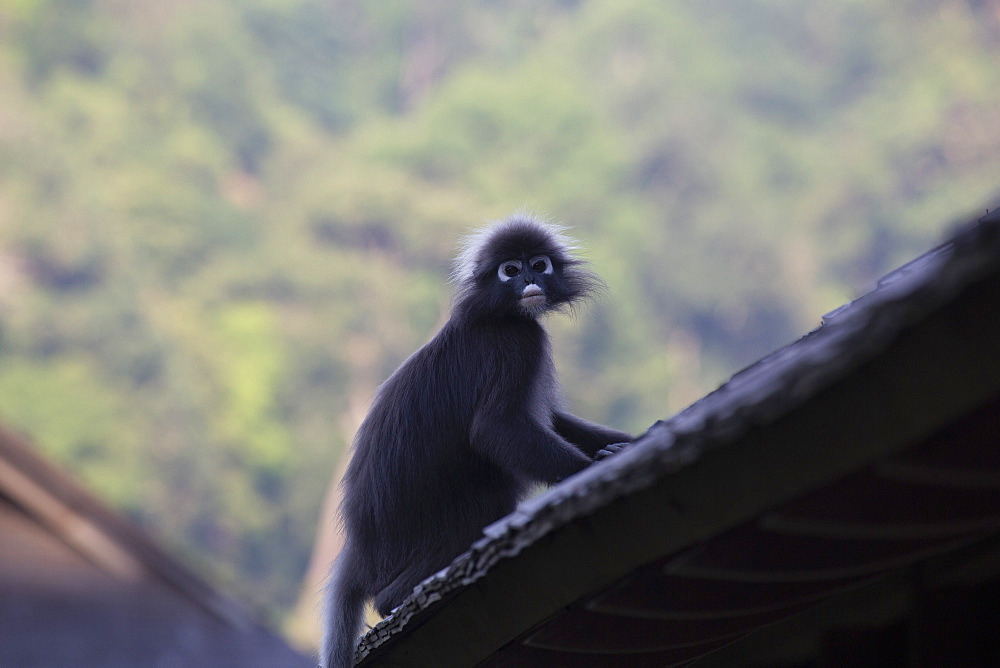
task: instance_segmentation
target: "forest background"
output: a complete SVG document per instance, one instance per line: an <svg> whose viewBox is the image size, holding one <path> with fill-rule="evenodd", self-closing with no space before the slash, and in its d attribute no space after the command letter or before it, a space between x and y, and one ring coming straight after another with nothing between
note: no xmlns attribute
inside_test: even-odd
<svg viewBox="0 0 1000 668"><path fill-rule="evenodd" d="M989 0L763 0L364 2L357 0L8 0L0 6L0 419L32 436L40 449L225 590L253 603L276 625L287 625L319 521L322 499L375 387L441 324L449 305L448 267L462 233L524 207L569 225L609 287L607 297L574 318L552 318L557 362L572 408L580 415L638 433L707 392L743 366L818 325L822 314L861 292L881 274L935 244L957 216L984 211L1000 187L1000 3Z"/></svg>

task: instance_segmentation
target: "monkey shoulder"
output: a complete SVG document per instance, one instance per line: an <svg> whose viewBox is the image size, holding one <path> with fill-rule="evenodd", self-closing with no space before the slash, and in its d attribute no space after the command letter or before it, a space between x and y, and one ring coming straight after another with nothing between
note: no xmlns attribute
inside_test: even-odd
<svg viewBox="0 0 1000 668"><path fill-rule="evenodd" d="M425 435L439 431L442 424L462 420L474 403L479 371L488 363L478 355L475 346L470 345L467 337L453 327L446 326L402 363L378 390L362 430L402 433L424 430ZM380 441L386 437L380 433Z"/></svg>
<svg viewBox="0 0 1000 668"><path fill-rule="evenodd" d="M544 329L532 319L494 319L474 321L450 321L429 341L409 357L380 387L368 415L359 432L358 446L365 442L378 443L381 451L395 444L429 438L435 433L450 441L460 431L466 431L477 408L491 403L505 406L530 404L533 413L551 409L555 392L555 375Z"/></svg>

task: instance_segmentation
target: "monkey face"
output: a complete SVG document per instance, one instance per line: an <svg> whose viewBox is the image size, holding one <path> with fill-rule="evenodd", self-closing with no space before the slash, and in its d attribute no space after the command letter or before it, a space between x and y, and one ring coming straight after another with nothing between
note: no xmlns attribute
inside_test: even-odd
<svg viewBox="0 0 1000 668"><path fill-rule="evenodd" d="M508 260L501 263L498 269L498 277L501 283L514 283L509 287L514 290L515 296L520 290L519 306L530 313L543 309L547 301L546 290L539 284L544 282L554 272L552 263L549 257L544 254L530 258L526 263L520 260Z"/></svg>
<svg viewBox="0 0 1000 668"><path fill-rule="evenodd" d="M472 237L458 261L455 276L459 284L457 309L467 314L503 316L510 315L535 318L548 311L568 305L585 297L600 285L599 280L580 266L581 262L572 256L570 242L555 228L527 218L513 217Z"/></svg>
<svg viewBox="0 0 1000 668"><path fill-rule="evenodd" d="M501 262L498 268L497 275L500 282L506 284L508 288L518 300L518 307L527 314L536 316L544 312L549 298L545 286L547 279L553 276L554 268L551 259L546 255L539 255L528 258L526 262L520 259L511 259Z"/></svg>

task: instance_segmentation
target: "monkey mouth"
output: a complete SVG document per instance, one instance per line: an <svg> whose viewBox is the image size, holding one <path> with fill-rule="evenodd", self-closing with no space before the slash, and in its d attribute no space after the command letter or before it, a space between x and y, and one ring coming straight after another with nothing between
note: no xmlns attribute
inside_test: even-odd
<svg viewBox="0 0 1000 668"><path fill-rule="evenodd" d="M521 298L519 303L523 307L533 309L541 306L545 304L546 298L544 294L539 295L535 295Z"/></svg>
<svg viewBox="0 0 1000 668"><path fill-rule="evenodd" d="M529 309L534 309L544 305L546 301L546 297L543 290L538 286L534 284L530 284L522 291L522 296L519 303L523 307Z"/></svg>

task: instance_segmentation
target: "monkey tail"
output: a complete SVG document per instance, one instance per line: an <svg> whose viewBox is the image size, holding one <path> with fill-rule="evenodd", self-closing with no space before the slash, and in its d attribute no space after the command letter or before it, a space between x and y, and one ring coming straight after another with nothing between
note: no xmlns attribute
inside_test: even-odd
<svg viewBox="0 0 1000 668"><path fill-rule="evenodd" d="M364 605L367 595L357 578L357 570L349 546L345 545L332 570L325 613L325 630L321 646L320 663L323 668L351 668L354 664L355 652L364 614Z"/></svg>

